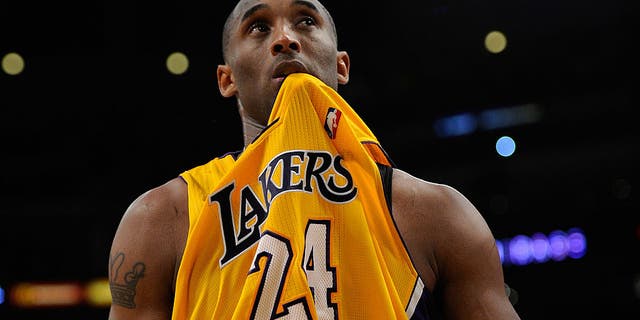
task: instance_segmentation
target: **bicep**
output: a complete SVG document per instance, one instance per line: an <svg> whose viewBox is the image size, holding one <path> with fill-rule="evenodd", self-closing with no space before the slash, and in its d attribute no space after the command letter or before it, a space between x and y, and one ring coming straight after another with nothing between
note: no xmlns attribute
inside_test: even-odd
<svg viewBox="0 0 640 320"><path fill-rule="evenodd" d="M173 271L172 250L173 246L170 242L170 223L166 220L162 205L154 202L153 198L142 196L133 203L126 211L117 229L113 240L109 258L108 273L112 299L110 314L110 319L170 319L172 295L171 284Z"/></svg>
<svg viewBox="0 0 640 320"><path fill-rule="evenodd" d="M448 319L518 319L505 291L502 267L495 240L489 227L480 213L466 198L454 189L448 189L443 199L441 229L443 233L439 236L436 254L440 271L440 287L444 305L444 310Z"/></svg>

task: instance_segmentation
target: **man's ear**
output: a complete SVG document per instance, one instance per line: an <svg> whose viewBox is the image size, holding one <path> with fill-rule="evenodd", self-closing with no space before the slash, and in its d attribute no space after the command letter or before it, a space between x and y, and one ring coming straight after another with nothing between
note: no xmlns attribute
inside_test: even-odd
<svg viewBox="0 0 640 320"><path fill-rule="evenodd" d="M233 96L237 93L237 89L232 73L231 68L227 65L218 65L217 70L217 78L219 90L222 96L227 98Z"/></svg>
<svg viewBox="0 0 640 320"><path fill-rule="evenodd" d="M349 54L345 51L339 51L337 55L337 63L338 83L340 84L344 84L348 83L349 79L350 61Z"/></svg>

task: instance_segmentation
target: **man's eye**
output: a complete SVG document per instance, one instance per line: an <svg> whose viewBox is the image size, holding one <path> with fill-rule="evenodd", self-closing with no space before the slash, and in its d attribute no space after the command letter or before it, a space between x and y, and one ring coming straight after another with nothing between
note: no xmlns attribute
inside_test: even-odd
<svg viewBox="0 0 640 320"><path fill-rule="evenodd" d="M308 26L311 26L316 24L315 20L311 17L303 17L299 23L301 23Z"/></svg>
<svg viewBox="0 0 640 320"><path fill-rule="evenodd" d="M262 22L257 22L253 24L252 24L249 29L249 33L258 32L266 32L269 30L268 25Z"/></svg>

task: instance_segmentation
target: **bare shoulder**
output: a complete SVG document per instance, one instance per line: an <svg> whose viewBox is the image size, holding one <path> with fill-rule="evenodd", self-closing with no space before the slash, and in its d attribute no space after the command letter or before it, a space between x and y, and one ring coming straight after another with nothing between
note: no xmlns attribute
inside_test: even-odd
<svg viewBox="0 0 640 320"><path fill-rule="evenodd" d="M142 193L139 197L132 202L125 212L125 216L136 215L142 215L150 218L171 219L173 215L166 215L167 211L176 213L185 202L187 195L187 184L180 178L174 178L161 185Z"/></svg>
<svg viewBox="0 0 640 320"><path fill-rule="evenodd" d="M418 178L398 169L394 169L393 177L392 212L400 233L405 242L419 273L430 290L441 297L443 304L442 308L449 319L519 319L505 292L502 268L494 237L490 228L482 215L468 198L456 189L448 185L431 182Z"/></svg>
<svg viewBox="0 0 640 320"><path fill-rule="evenodd" d="M430 237L431 241L440 237L448 238L450 234L458 232L460 228L469 227L473 229L481 228L484 224L484 220L473 204L458 190L448 185L424 180L398 169L394 169L393 180L393 210L396 218L409 223L411 228L416 228L412 231L422 231L434 229Z"/></svg>
<svg viewBox="0 0 640 320"><path fill-rule="evenodd" d="M457 190L449 185L427 181L396 168L393 173L392 186L392 212L394 219L421 276L431 290L442 280L445 269L444 264L450 254L456 251L454 240L462 240L461 237L485 237L490 236L481 216L467 198Z"/></svg>
<svg viewBox="0 0 640 320"><path fill-rule="evenodd" d="M128 235L138 238L153 236L158 236L155 241L174 241L167 235L172 235L176 233L176 226L184 222L184 218L188 218L187 197L187 187L183 180L179 178L175 178L162 185L156 187L145 192L133 201L125 211L117 231L119 233L132 229L138 231Z"/></svg>
<svg viewBox="0 0 640 320"><path fill-rule="evenodd" d="M470 200L455 188L445 184L431 182L418 178L398 169L394 169L393 182L393 213L402 234L409 246L413 245L417 251L425 252L425 247L430 254L428 258L437 279L441 280L450 268L447 264L461 253L470 248L470 244L487 246L481 250L493 251L495 243L492 233L483 217Z"/></svg>
<svg viewBox="0 0 640 320"><path fill-rule="evenodd" d="M170 315L171 299L173 292L175 275L177 271L188 229L188 205L186 184L179 178L175 178L162 185L145 192L132 202L125 211L114 236L109 258L109 278L112 295L111 315L125 319L132 317L143 319L147 313Z"/></svg>
<svg viewBox="0 0 640 320"><path fill-rule="evenodd" d="M394 169L393 180L393 207L403 213L404 218L413 220L415 226L421 228L437 224L438 234L447 236L448 232L457 232L461 228L484 229L479 232L486 232L484 219L471 201L454 187L444 184L427 181L398 169Z"/></svg>
<svg viewBox="0 0 640 320"><path fill-rule="evenodd" d="M447 185L428 181L414 176L402 170L395 168L393 174L393 185L394 195L404 202L408 200L409 204L421 205L428 204L442 204L441 201L445 200L448 202L462 199L455 199L462 196L457 190ZM416 200L422 203L415 203Z"/></svg>

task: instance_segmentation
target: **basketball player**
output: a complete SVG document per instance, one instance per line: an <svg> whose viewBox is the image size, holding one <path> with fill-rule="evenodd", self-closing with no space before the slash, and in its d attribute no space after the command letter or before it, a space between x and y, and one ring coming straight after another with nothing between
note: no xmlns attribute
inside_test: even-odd
<svg viewBox="0 0 640 320"><path fill-rule="evenodd" d="M492 233L480 213L462 194L448 186L424 181L396 168L373 133L336 91L339 85L348 83L350 62L347 52L337 50L336 30L330 14L318 0L240 0L225 24L223 36L224 64L217 69L218 86L223 97L235 97L242 121L245 145L242 151L228 153L180 174L174 179L139 196L126 211L117 230L110 253L109 274L112 297L110 319L436 319L519 319L506 294L500 260Z"/></svg>

